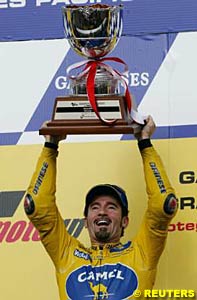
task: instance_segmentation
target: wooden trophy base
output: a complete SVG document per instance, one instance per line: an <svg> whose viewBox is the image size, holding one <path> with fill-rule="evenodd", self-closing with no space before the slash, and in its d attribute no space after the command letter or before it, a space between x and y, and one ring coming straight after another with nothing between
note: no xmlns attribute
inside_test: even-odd
<svg viewBox="0 0 197 300"><path fill-rule="evenodd" d="M52 120L48 122L46 126L42 126L39 131L39 135L58 135L69 134L73 135L86 134L131 134L135 133L139 131L139 125L133 122L129 114L126 104L124 96L114 95L108 95L106 96L96 96L96 99L99 113L102 119L109 121L116 120L116 122L112 124L107 124L102 121L97 117L92 108L86 96L70 96L60 97L56 98L54 108Z"/></svg>

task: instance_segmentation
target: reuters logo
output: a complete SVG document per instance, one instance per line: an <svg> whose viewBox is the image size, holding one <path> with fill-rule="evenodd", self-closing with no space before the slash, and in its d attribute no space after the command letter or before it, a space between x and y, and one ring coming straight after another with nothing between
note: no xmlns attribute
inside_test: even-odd
<svg viewBox="0 0 197 300"><path fill-rule="evenodd" d="M135 298L144 299L148 299L152 298L159 299L181 299L193 298L194 299L196 294L194 290L190 289L192 290L180 289L181 290L173 289L164 289L166 290L157 289L149 290L151 289L147 289L142 291L139 290L135 290L133 294L133 295Z"/></svg>

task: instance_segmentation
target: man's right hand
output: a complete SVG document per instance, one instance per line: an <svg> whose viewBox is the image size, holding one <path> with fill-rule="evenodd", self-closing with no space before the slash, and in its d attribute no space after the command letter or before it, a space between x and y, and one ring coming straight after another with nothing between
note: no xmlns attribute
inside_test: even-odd
<svg viewBox="0 0 197 300"><path fill-rule="evenodd" d="M150 116L149 115L145 121L145 125L142 128L140 132L136 133L135 136L138 141L145 139L150 139L156 128L155 122L154 121L152 117Z"/></svg>
<svg viewBox="0 0 197 300"><path fill-rule="evenodd" d="M52 143L58 145L60 141L66 139L67 135L65 134L61 134L63 135L44 135L45 139L45 143L46 142ZM46 127L47 126L47 122L48 121L44 122L42 126Z"/></svg>
<svg viewBox="0 0 197 300"><path fill-rule="evenodd" d="M53 136L49 135L45 135L45 142L47 142L52 143L58 145L60 141L66 139L66 135L55 135Z"/></svg>

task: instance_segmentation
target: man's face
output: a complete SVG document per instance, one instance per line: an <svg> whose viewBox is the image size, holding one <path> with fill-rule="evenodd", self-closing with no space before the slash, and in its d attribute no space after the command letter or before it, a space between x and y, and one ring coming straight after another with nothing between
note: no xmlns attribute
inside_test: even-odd
<svg viewBox="0 0 197 300"><path fill-rule="evenodd" d="M128 217L126 216L122 217L122 210L119 202L115 199L109 196L99 196L90 204L88 208L88 212L87 216L85 220L85 224L89 232L90 239L92 243L97 243L101 244L108 243L115 243L119 242L122 232L122 228L126 228L128 224Z"/></svg>

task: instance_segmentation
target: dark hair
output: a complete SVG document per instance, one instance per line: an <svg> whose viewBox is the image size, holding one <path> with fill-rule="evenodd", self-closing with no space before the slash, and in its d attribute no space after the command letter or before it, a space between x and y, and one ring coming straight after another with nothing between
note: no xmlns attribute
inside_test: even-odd
<svg viewBox="0 0 197 300"><path fill-rule="evenodd" d="M110 196L117 200L120 204L122 209L122 217L124 216L128 216L129 211L128 210L128 203L126 194L124 190L118 186L117 185L105 184L99 184L101 185L97 185L90 189L86 196L85 206L84 211L84 216L87 217L88 212L88 208L91 203L97 198L101 196Z"/></svg>

